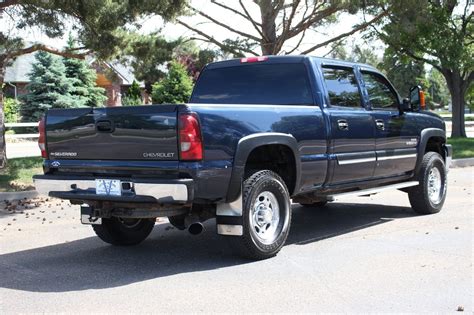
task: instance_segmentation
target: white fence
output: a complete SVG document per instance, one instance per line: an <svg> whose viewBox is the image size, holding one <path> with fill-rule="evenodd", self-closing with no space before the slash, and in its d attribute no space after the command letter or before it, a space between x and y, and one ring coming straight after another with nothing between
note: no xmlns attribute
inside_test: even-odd
<svg viewBox="0 0 474 315"><path fill-rule="evenodd" d="M6 139L35 139L39 137L39 133L32 133L24 134L17 133L13 134L5 134ZM6 123L5 125L6 129L14 129L12 128L19 129L29 127L33 127L38 128L38 122L29 122L27 123ZM447 129L447 133L450 134L451 128L451 123L450 118L452 117L445 115L441 115L445 120ZM465 125L468 132L473 132L472 129L474 126L474 121L466 121ZM466 114L465 117L474 117L474 114Z"/></svg>
<svg viewBox="0 0 474 315"><path fill-rule="evenodd" d="M8 129L13 129L13 128L17 129L29 127L33 127L37 128L38 126L38 122L30 122L26 123L5 123L5 128ZM5 138L8 139L17 139L38 138L40 134L36 133L33 134L31 133L27 134L5 134Z"/></svg>

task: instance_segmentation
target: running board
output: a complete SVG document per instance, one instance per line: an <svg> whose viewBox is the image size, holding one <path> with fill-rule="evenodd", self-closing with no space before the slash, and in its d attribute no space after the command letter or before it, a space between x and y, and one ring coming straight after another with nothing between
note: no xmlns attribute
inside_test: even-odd
<svg viewBox="0 0 474 315"><path fill-rule="evenodd" d="M328 201L335 201L346 197L363 196L374 194L387 190L394 189L406 188L409 187L416 186L420 183L417 181L410 181L406 182L395 184L380 187L361 190L347 192L336 194L331 195L327 195L326 197Z"/></svg>

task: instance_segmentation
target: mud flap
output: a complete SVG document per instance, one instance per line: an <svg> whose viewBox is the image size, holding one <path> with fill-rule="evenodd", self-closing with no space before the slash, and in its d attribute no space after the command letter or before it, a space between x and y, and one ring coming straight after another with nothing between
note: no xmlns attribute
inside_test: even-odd
<svg viewBox="0 0 474 315"><path fill-rule="evenodd" d="M217 206L216 213L217 233L221 235L239 236L243 236L243 223L242 212L243 214L242 194L240 194L238 198L234 201L230 203L218 204Z"/></svg>

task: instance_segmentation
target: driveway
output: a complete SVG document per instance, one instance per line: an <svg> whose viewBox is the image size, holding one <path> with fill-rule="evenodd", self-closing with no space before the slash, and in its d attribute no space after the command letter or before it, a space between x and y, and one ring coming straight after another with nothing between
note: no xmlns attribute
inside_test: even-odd
<svg viewBox="0 0 474 315"><path fill-rule="evenodd" d="M399 191L392 191L369 197L355 198L332 204L323 209L311 209L293 205L293 222L288 242L277 257L265 261L251 262L233 256L225 240L215 234L214 221L206 222L206 232L196 237L174 229L164 220L159 221L149 239L139 246L119 248L106 245L95 237L90 227L79 224L78 207L54 200L16 206L1 204L0 219L0 313L71 312L75 313L178 312L183 313L224 312L452 312L461 309L473 313L473 190L474 168L451 169L447 202L441 213L429 216L417 216L411 211L406 195Z"/></svg>

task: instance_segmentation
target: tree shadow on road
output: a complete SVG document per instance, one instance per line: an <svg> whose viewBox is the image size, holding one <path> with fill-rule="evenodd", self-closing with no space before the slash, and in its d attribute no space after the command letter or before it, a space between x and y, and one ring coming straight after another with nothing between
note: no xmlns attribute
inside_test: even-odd
<svg viewBox="0 0 474 315"><path fill-rule="evenodd" d="M173 229L167 224L158 225L146 241L136 247L115 247L102 243L96 236L55 245L0 255L0 287L35 292L62 292L93 289L110 288L183 273L219 269L253 262L236 257L228 246L225 238L217 236L215 232L215 220L205 223L206 231L198 237ZM359 230L401 218L415 216L410 208L367 204L335 203L321 209L315 208L303 208L294 204L292 225L287 244L303 245Z"/></svg>

